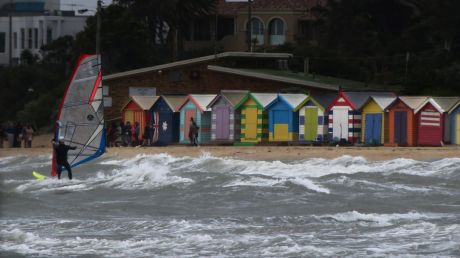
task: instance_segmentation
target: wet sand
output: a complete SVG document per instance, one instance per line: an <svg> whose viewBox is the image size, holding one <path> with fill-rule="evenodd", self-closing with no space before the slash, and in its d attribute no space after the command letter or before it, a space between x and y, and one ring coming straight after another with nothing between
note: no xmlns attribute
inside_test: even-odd
<svg viewBox="0 0 460 258"><path fill-rule="evenodd" d="M418 160L436 160L446 158L460 158L460 146L428 147L323 147L301 146L260 146L248 147L226 146L206 146L196 147L175 145L164 147L120 147L108 148L106 155L110 156L131 157L142 154L155 154L166 153L173 156L188 156L195 157L203 155L208 155L219 157L229 157L248 160L297 160L311 158L323 158L330 159L339 157L345 155L356 156L360 156L372 161L383 160L387 160L399 158L406 158ZM33 144L34 147L29 149L21 148L6 148L0 149L0 157L23 155L42 155L51 154L51 145L50 143L51 135L43 135L35 137Z"/></svg>

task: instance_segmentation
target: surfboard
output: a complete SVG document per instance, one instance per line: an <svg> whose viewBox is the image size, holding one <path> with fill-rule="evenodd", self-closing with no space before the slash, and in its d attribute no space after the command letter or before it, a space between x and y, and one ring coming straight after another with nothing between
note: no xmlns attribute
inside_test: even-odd
<svg viewBox="0 0 460 258"><path fill-rule="evenodd" d="M37 180L42 180L46 178L47 177L35 171L33 171L32 174Z"/></svg>

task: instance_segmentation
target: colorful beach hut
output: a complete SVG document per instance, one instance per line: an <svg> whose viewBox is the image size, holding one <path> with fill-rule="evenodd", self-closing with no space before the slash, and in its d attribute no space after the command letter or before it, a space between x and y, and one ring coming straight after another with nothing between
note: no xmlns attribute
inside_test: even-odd
<svg viewBox="0 0 460 258"><path fill-rule="evenodd" d="M150 109L159 97L157 96L131 96L128 102L123 106L122 111L122 121L126 123L129 122L133 126L137 121L140 126L140 137L142 137L144 130L145 125L149 125L151 116L150 113Z"/></svg>
<svg viewBox="0 0 460 258"><path fill-rule="evenodd" d="M150 110L151 116L151 122L153 129L152 144L159 146L163 146L178 142L179 134L179 122L180 114L177 108L182 102L186 96L174 95L161 95L152 106Z"/></svg>
<svg viewBox="0 0 460 258"><path fill-rule="evenodd" d="M400 96L393 101L386 109L388 113L388 126L389 144L393 145L406 146L415 146L417 138L417 130L415 113L414 113L417 108L423 104L427 97L423 96Z"/></svg>
<svg viewBox="0 0 460 258"><path fill-rule="evenodd" d="M433 100L444 110L443 117L443 122L444 120L443 127L443 142L446 143L451 143L451 132L452 128L451 124L452 120L450 112L456 104L460 101L460 97L433 97Z"/></svg>
<svg viewBox="0 0 460 258"><path fill-rule="evenodd" d="M431 97L425 100L415 111L416 118L417 132L417 145L424 146L443 146L444 118L444 111L440 105Z"/></svg>
<svg viewBox="0 0 460 258"><path fill-rule="evenodd" d="M268 113L268 121L269 141L293 141L298 139L299 127L299 112L294 109L308 97L304 94L278 94L277 98L274 99L265 109Z"/></svg>
<svg viewBox="0 0 460 258"><path fill-rule="evenodd" d="M452 144L455 144L460 145L460 101L459 101L452 107L448 113L449 114L450 126L450 139Z"/></svg>
<svg viewBox="0 0 460 258"><path fill-rule="evenodd" d="M235 106L249 93L248 91L230 90L222 90L211 102L207 107L207 108L211 109L211 141L218 142L233 142L239 139L241 131L240 130L240 112L235 111Z"/></svg>
<svg viewBox="0 0 460 258"><path fill-rule="evenodd" d="M394 93L386 92L347 92L340 90L339 93L328 108L329 114L329 126L328 128L330 137L334 141L345 139L352 143L356 143L361 141L361 131L362 117L360 109L371 96L380 97L395 97Z"/></svg>
<svg viewBox="0 0 460 258"><path fill-rule="evenodd" d="M362 116L362 127L361 141L366 144L373 144L378 145L383 144L388 141L388 113L385 112L385 110L397 97L383 97L371 96L361 108Z"/></svg>
<svg viewBox="0 0 460 258"><path fill-rule="evenodd" d="M326 142L329 140L328 133L328 115L327 108L332 102L336 96L336 94L325 94L321 95L309 96L296 107L294 111L299 111L299 136L298 140L302 142L311 142L315 141L322 142Z"/></svg>
<svg viewBox="0 0 460 258"><path fill-rule="evenodd" d="M268 115L265 109L276 97L277 99L277 94L267 93L248 93L234 108L240 110L241 118L241 128L240 143L254 143L263 142L268 140Z"/></svg>
<svg viewBox="0 0 460 258"><path fill-rule="evenodd" d="M206 108L210 103L217 95L201 94L191 94L186 97L178 107L180 114L180 132L179 143L190 143L189 136L188 136L190 125L190 118L193 117L199 128L200 126L198 137L198 143L205 143L210 141L211 137L211 109Z"/></svg>

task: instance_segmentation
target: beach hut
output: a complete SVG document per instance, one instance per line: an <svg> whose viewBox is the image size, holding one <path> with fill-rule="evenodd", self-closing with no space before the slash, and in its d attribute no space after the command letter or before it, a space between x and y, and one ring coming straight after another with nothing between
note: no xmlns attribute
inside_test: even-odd
<svg viewBox="0 0 460 258"><path fill-rule="evenodd" d="M411 146L416 146L417 134L416 120L414 111L428 98L424 96L400 96L393 101L386 109L388 113L388 129L389 143L390 145Z"/></svg>
<svg viewBox="0 0 460 258"><path fill-rule="evenodd" d="M241 124L240 116L240 112L235 111L235 106L249 93L248 91L232 90L222 90L207 107L211 110L211 141L218 142L234 142L235 140L239 140L240 134L240 122Z"/></svg>
<svg viewBox="0 0 460 258"><path fill-rule="evenodd" d="M329 134L332 140L336 141L344 139L352 143L356 143L361 141L361 122L362 117L360 109L371 96L380 97L395 97L394 93L386 92L347 92L340 90L336 97L328 107L329 117L329 127L328 125Z"/></svg>
<svg viewBox="0 0 460 258"><path fill-rule="evenodd" d="M449 114L450 126L450 139L452 144L455 144L460 145L460 101L458 101L450 110L448 113Z"/></svg>
<svg viewBox="0 0 460 258"><path fill-rule="evenodd" d="M293 141L298 139L299 127L299 112L294 109L308 97L304 94L278 94L277 98L274 99L265 109L268 114L268 121L269 141Z"/></svg>
<svg viewBox="0 0 460 258"><path fill-rule="evenodd" d="M267 93L248 93L234 108L240 110L241 118L241 129L240 142L243 144L251 144L266 141L268 140L268 115L266 111L265 112L265 107L269 104L276 98L277 98L277 94Z"/></svg>
<svg viewBox="0 0 460 258"><path fill-rule="evenodd" d="M206 108L210 103L217 95L205 94L191 94L186 97L178 107L180 114L180 132L179 143L190 143L189 136L188 136L190 125L190 118L193 117L199 128L200 126L198 137L198 143L205 143L210 141L211 137L211 109Z"/></svg>
<svg viewBox="0 0 460 258"><path fill-rule="evenodd" d="M138 122L140 126L140 133L139 137L142 137L144 130L145 125L150 125L150 109L159 97L157 96L131 96L128 102L123 106L122 111L122 121L126 123L129 122L132 126L136 122Z"/></svg>
<svg viewBox="0 0 460 258"><path fill-rule="evenodd" d="M424 146L443 146L444 119L444 111L442 108L433 98L429 97L415 110L417 131L417 145Z"/></svg>
<svg viewBox="0 0 460 258"><path fill-rule="evenodd" d="M371 96L361 108L362 116L362 127L361 141L366 144L374 144L378 145L383 144L388 141L388 113L385 112L385 110L397 97L385 97Z"/></svg>
<svg viewBox="0 0 460 258"><path fill-rule="evenodd" d="M151 116L151 122L153 129L152 144L159 146L164 146L178 141L179 135L179 122L180 114L177 108L182 102L186 96L174 95L161 95L152 106L150 110Z"/></svg>
<svg viewBox="0 0 460 258"><path fill-rule="evenodd" d="M450 112L456 104L460 101L460 97L433 97L433 100L444 110L443 117L444 124L443 125L443 142L446 143L451 143L451 132L452 128L451 124L452 120L450 113Z"/></svg>
<svg viewBox="0 0 460 258"><path fill-rule="evenodd" d="M327 108L332 102L336 96L336 94L325 94L321 95L309 96L296 107L294 111L299 111L299 136L298 140L302 142L311 142L315 141L322 142L326 142L329 140L328 133L328 115Z"/></svg>

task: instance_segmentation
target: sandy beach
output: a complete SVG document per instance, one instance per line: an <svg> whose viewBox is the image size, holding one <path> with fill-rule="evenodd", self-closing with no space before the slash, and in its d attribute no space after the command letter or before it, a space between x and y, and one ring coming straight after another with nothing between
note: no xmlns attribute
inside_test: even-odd
<svg viewBox="0 0 460 258"><path fill-rule="evenodd" d="M106 155L112 156L131 157L141 154L156 154L165 153L174 156L185 156L196 157L202 155L208 155L219 157L229 157L248 160L297 160L309 158L321 158L332 159L345 155L365 157L368 160L387 160L399 158L406 158L418 160L436 160L446 158L460 157L460 146L428 147L329 147L295 146L261 146L247 147L225 146L206 146L196 147L177 145L165 147L120 147L108 148ZM23 155L40 155L51 153L50 135L45 134L35 137L33 144L34 147L29 149L21 148L6 148L0 149L0 157Z"/></svg>

